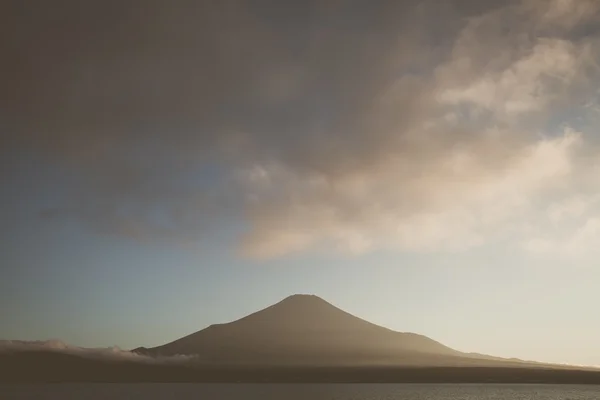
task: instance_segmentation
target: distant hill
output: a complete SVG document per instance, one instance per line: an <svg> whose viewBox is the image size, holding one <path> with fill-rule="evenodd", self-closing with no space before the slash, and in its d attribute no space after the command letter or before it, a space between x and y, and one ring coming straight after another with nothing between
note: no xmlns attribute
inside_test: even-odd
<svg viewBox="0 0 600 400"><path fill-rule="evenodd" d="M450 348L428 337L413 333L398 332L376 325L354 316L313 295L293 295L267 308L230 323L214 325L167 344L152 348L137 348L132 352L150 356L195 355L197 363L212 365L285 365L330 366L400 365L413 366L497 366L524 365L520 360L508 360L484 355L463 353Z"/></svg>

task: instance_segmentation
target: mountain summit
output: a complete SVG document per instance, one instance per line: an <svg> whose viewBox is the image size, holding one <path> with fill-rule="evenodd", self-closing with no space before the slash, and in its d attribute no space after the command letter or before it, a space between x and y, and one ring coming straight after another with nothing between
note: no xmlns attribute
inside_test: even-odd
<svg viewBox="0 0 600 400"><path fill-rule="evenodd" d="M292 295L271 306L230 323L212 325L207 328L167 344L150 349L138 348L133 352L154 356L195 355L199 362L214 364L244 364L295 365L299 364L318 365L350 365L407 363L412 364L430 363L434 359L444 358L448 360L466 355L419 334L398 332L376 325L347 313L315 295Z"/></svg>

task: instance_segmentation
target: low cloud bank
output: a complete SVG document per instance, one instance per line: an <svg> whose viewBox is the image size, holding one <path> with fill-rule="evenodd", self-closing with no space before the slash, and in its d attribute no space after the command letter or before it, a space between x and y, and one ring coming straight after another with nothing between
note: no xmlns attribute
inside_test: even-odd
<svg viewBox="0 0 600 400"><path fill-rule="evenodd" d="M124 350L116 346L104 348L89 348L74 346L70 345L59 340L53 339L54 340L38 341L0 340L0 354L4 352L43 351L47 351L75 355L87 358L91 358L104 360L129 361L151 363L179 363L193 360L195 356L179 355L164 357L151 357Z"/></svg>

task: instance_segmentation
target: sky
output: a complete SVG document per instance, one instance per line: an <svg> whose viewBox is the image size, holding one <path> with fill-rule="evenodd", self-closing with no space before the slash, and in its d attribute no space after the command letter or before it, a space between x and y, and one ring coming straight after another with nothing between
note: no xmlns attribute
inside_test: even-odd
<svg viewBox="0 0 600 400"><path fill-rule="evenodd" d="M150 347L165 343L215 323L232 321L296 293L312 293L362 318L395 330L421 333L459 350L533 360L600 366L600 290L600 132L600 2L594 0L302 1L62 1L27 3L13 0L0 4L0 88L0 180L0 339L58 339L80 346Z"/></svg>

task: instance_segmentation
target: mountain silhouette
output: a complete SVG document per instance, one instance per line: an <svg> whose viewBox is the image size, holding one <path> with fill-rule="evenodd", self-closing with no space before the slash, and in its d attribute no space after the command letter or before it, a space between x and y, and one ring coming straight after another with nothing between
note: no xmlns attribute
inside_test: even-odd
<svg viewBox="0 0 600 400"><path fill-rule="evenodd" d="M348 313L314 295L293 295L271 306L230 323L212 325L207 328L164 345L152 348L139 348L132 351L136 353L153 356L195 355L198 362L213 364L286 365L395 365L470 365L477 361L481 363L486 361L491 362L491 358L461 353L425 336L413 333L397 332L371 323Z"/></svg>
<svg viewBox="0 0 600 400"><path fill-rule="evenodd" d="M170 343L154 348L138 348L132 352L154 357L143 357L116 349L86 349L69 346L57 341L44 342L0 341L0 372L0 382L38 383L43 382L365 382L510 383L562 383L579 384L600 383L600 371L591 369L535 363L456 351L422 335L393 331L358 318L313 295L294 295L262 310L230 323L214 325Z"/></svg>

